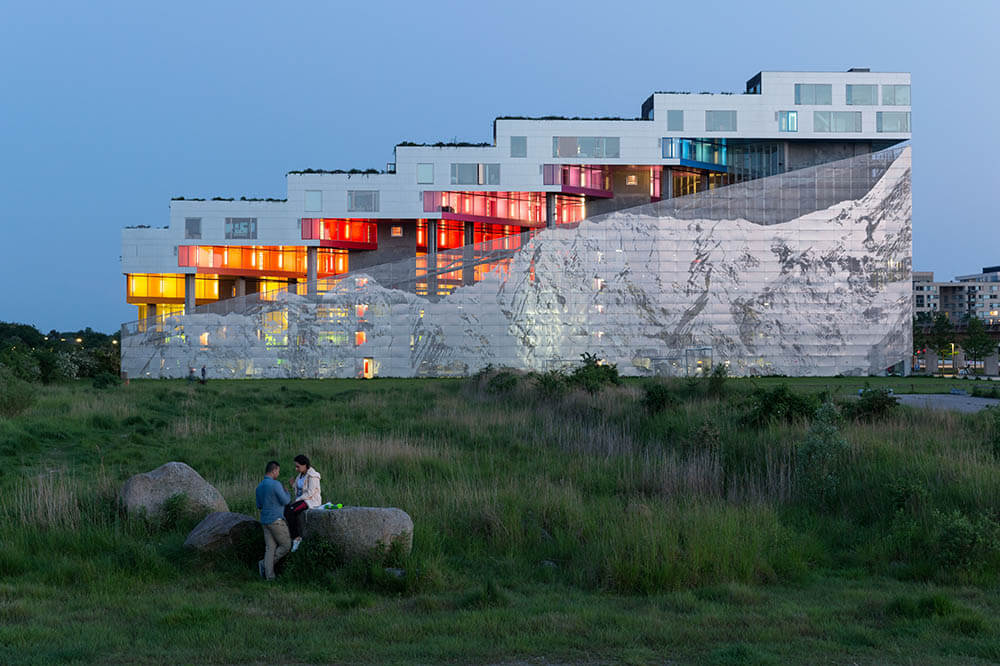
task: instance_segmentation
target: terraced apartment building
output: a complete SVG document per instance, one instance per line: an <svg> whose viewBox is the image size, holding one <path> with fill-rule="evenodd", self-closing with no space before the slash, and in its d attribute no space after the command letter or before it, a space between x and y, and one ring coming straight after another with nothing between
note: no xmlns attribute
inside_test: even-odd
<svg viewBox="0 0 1000 666"><path fill-rule="evenodd" d="M127 301L137 306L137 321L124 327L137 346L122 368L143 376L176 376L208 357L220 376L323 376L464 374L489 361L529 368L552 367L591 350L638 373L691 371L690 349L712 349L716 360L731 363L735 372L872 372L905 362L893 352L835 363L781 360L764 351L764 337L786 337L803 315L789 300L787 312L765 326L774 309L766 282L796 271L850 292L877 326L910 314L909 154L910 74L851 69L845 72L759 72L739 94L656 92L643 102L638 118L496 118L492 143L395 146L395 161L383 172L289 171L286 200L172 200L168 227L123 229L122 256ZM411 302L405 318L387 304L381 324L371 303L326 307L319 302L344 288L342 276L385 274L394 265L392 289L435 308L445 320L461 308L467 313L431 334L406 317L424 318L426 309ZM539 346L540 304L479 323L467 318L470 306L497 299L485 280L509 295L514 270L522 270L536 292L543 277L565 303L544 310L556 317L542 326L548 342ZM847 227L888 174L896 176L889 200L868 201L878 215L892 217L891 238L876 241L870 222L856 239ZM197 315L248 316L251 302L256 329L233 344L221 331L182 332ZM618 253L630 262L643 261L641 275L621 302L603 304L615 275L604 275ZM777 238L778 227L809 220L843 202L855 202L815 231L808 247ZM309 328L291 322L288 310L260 311L283 293L313 302ZM810 358L831 341L843 347L874 342L867 334L843 334L833 321L814 348L780 354ZM561 239L574 264L557 266L537 253L539 245ZM601 320L609 308L638 326L611 334ZM877 304L867 302L902 280L907 297ZM664 302L647 313L633 300L636 290L649 292L643 303ZM462 327L459 354L446 339L452 326ZM656 260L628 253L654 247ZM380 360L373 338L386 337ZM733 282L722 295L711 282ZM723 219L742 229L723 232ZM474 304L458 303L478 289ZM634 223L651 219L638 235ZM522 267L528 249L538 255ZM727 256L713 275L712 261ZM584 248L568 238L589 238ZM700 358L696 372L712 361Z"/></svg>

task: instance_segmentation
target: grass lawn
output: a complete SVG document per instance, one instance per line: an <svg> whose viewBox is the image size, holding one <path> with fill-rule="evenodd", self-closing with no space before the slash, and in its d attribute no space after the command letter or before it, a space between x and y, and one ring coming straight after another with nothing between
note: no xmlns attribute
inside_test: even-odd
<svg viewBox="0 0 1000 666"><path fill-rule="evenodd" d="M208 662L353 663L996 663L1000 654L1000 423L993 413L924 412L856 398L860 387L932 394L986 382L924 378L838 378L652 382L633 379L589 393L554 380L499 373L466 380L214 381L205 386L176 381L141 381L100 391L83 382L38 388L34 406L0 421L0 663L170 663ZM297 453L307 453L323 476L323 499L353 505L400 507L415 520L414 552L397 563L407 573L395 579L378 562L336 567L311 543L289 556L282 576L268 584L238 558L200 558L181 547L196 520L177 511L154 523L123 517L114 504L124 479L171 461L186 461L222 492L232 510L256 515L252 495L267 459L278 459L287 473ZM843 403L840 412L819 410L817 394Z"/></svg>

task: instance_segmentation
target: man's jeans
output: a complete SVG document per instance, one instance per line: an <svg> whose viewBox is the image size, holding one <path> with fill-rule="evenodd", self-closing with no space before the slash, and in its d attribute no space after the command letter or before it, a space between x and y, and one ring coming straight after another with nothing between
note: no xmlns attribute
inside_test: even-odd
<svg viewBox="0 0 1000 666"><path fill-rule="evenodd" d="M290 539L288 527L284 519L279 519L263 526L264 537L266 548L264 559L265 573L267 580L275 579L274 564L287 554L290 549Z"/></svg>

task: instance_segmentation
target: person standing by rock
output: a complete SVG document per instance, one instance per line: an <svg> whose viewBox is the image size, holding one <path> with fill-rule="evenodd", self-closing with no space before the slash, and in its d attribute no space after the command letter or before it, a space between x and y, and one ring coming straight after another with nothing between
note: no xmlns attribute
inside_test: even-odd
<svg viewBox="0 0 1000 666"><path fill-rule="evenodd" d="M284 514L292 540L292 552L297 550L301 542L300 513L312 508L317 508L322 505L320 481L321 476L311 465L310 459L306 455L300 454L294 458L295 467L297 474L288 481L294 495L295 500L285 508Z"/></svg>
<svg viewBox="0 0 1000 666"><path fill-rule="evenodd" d="M260 512L260 520L263 530L266 549L264 559L258 562L258 568L262 577L272 581L275 577L274 565L289 552L291 544L288 527L283 516L284 506L290 502L289 495L277 479L280 473L280 464L273 460L267 463L265 469L265 477L256 488L256 504Z"/></svg>

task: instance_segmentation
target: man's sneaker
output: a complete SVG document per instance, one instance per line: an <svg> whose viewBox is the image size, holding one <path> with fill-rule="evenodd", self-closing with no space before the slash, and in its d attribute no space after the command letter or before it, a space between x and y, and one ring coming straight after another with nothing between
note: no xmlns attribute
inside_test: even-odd
<svg viewBox="0 0 1000 666"><path fill-rule="evenodd" d="M298 548L299 548L302 540L301 537L298 537L292 541L291 552L296 552Z"/></svg>
<svg viewBox="0 0 1000 666"><path fill-rule="evenodd" d="M261 560L258 563L258 567L259 573L261 578L266 578L265 567L264 562L265 561Z"/></svg>

